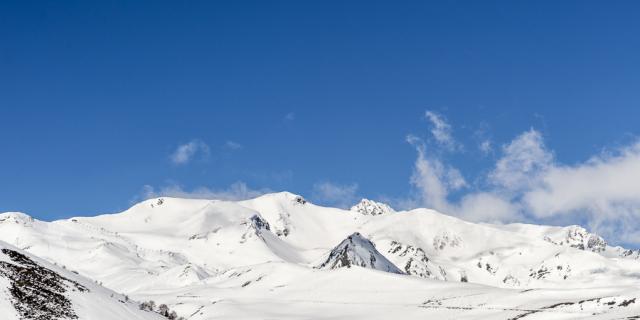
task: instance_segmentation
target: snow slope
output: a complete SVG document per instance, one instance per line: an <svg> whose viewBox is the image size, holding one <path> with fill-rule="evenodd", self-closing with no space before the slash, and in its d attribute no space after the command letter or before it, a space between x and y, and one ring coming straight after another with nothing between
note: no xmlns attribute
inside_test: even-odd
<svg viewBox="0 0 640 320"><path fill-rule="evenodd" d="M85 278L41 260L10 245L0 241L0 315L5 319L86 319L90 320L107 319L111 320L126 319L163 319L158 314L139 310L138 304L130 300L125 296L104 288Z"/></svg>
<svg viewBox="0 0 640 320"><path fill-rule="evenodd" d="M571 319L589 316L604 320L639 315L634 298L639 294L640 263L637 252L607 245L603 239L579 227L552 227L517 224L511 225L474 224L427 209L396 212L387 205L364 199L350 210L317 206L294 194L281 192L239 202L169 198L157 198L144 201L121 213L44 222L20 213L0 213L0 239L51 262L63 265L116 291L128 294L135 299L165 303L188 319L239 319L326 318L381 319L400 315L404 318L506 319L519 317Z"/></svg>

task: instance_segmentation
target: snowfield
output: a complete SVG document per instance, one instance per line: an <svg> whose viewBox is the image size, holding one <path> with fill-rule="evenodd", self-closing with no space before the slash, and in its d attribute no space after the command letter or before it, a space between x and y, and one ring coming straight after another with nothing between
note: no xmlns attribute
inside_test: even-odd
<svg viewBox="0 0 640 320"><path fill-rule="evenodd" d="M169 198L157 198L144 201L121 213L44 222L21 213L0 213L0 239L10 244L0 246L22 253L55 272L88 288L88 292L67 291L72 308L80 319L158 319L157 313L138 310L136 302L118 302L126 294L133 300L162 302L186 319L520 319L640 319L640 278L639 251L609 246L604 239L578 226L556 227L518 224L506 225L474 224L427 209L396 211L384 204L366 199L349 210L317 206L294 194L281 192L239 202ZM12 302L10 277L0 276L0 313L3 319L22 319ZM10 257L0 255L0 262L12 263ZM110 311L91 314L90 309ZM106 289L87 279L101 283Z"/></svg>

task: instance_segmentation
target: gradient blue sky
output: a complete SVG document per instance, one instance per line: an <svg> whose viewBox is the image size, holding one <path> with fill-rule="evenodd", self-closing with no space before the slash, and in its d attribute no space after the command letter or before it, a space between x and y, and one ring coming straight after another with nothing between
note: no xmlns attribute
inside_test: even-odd
<svg viewBox="0 0 640 320"><path fill-rule="evenodd" d="M631 145L639 132L640 70L640 3L631 1L444 1L440 2L314 1L269 2L265 1L1 1L0 8L0 211L23 211L44 220L122 210L144 197L150 185L156 193L178 186L187 193L201 187L216 193L239 181L252 190L288 190L328 204L336 201L322 191L323 184L350 189L349 197L365 196L380 199L401 199L417 192L410 183L417 150L405 140L410 133L424 140L429 154L457 168L472 188L484 185L480 182L502 156L502 146L533 127L559 164L576 165L605 150ZM430 134L433 125L424 114L429 109L451 125L451 136L462 147L454 153L440 150ZM171 158L180 146L193 141L197 150L185 163L177 164ZM477 147L483 141L491 141L492 151L484 155Z"/></svg>

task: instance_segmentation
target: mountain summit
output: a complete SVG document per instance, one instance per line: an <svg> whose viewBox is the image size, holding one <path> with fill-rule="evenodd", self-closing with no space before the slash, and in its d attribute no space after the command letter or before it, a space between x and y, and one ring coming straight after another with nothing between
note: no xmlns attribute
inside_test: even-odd
<svg viewBox="0 0 640 320"><path fill-rule="evenodd" d="M370 240L362 236L360 233L356 232L349 236L331 251L328 257L318 268L323 269L333 269L345 267L349 268L355 266L394 273L400 274L404 273L401 271L378 251Z"/></svg>
<svg viewBox="0 0 640 320"><path fill-rule="evenodd" d="M367 199L363 199L349 210L353 211L358 212L364 215L379 215L396 212L387 204Z"/></svg>

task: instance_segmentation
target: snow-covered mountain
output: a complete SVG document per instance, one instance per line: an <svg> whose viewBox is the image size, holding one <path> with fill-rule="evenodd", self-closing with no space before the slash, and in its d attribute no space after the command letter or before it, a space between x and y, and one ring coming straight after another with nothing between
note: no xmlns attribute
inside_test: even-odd
<svg viewBox="0 0 640 320"><path fill-rule="evenodd" d="M121 213L44 222L20 213L0 213L0 239L28 253L72 270L136 301L153 301L164 304L189 319L341 318L364 319L385 319L397 317L421 319L425 317L461 319L577 318L590 317L609 319L640 315L635 299L639 295L640 260L636 251L610 246L601 238L577 226L557 227L518 224L506 225L474 224L427 209L396 212L387 205L364 199L350 210L317 206L294 194L281 192L243 201L228 201L164 198L146 200Z"/></svg>

